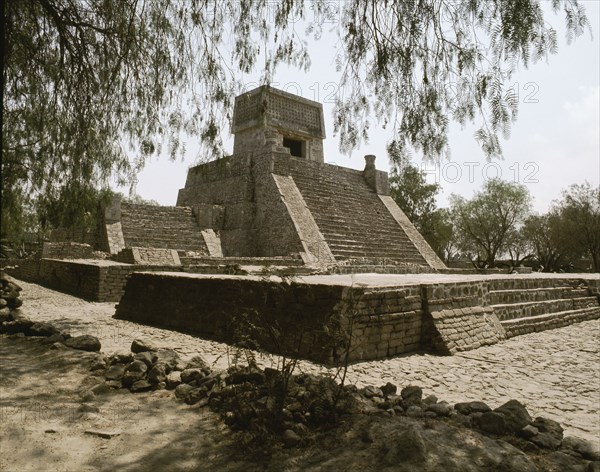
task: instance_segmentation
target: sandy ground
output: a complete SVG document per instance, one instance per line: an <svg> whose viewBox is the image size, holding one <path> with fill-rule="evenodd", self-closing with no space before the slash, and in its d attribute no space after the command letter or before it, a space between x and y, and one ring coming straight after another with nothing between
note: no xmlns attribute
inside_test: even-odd
<svg viewBox="0 0 600 472"><path fill-rule="evenodd" d="M172 464L167 470L208 470L233 470L237 467L247 467L231 456L228 446L231 436L211 412L204 408L201 412L172 400L172 392L158 392L135 395L122 392L108 398L94 400L100 411L83 415L79 412L82 400L79 394L85 387L87 372L79 356L60 351L61 361L53 358L59 354L31 341L3 339L1 344L0 409L2 424L0 431L0 470L14 472L33 470L79 471L96 470L166 470L160 464ZM349 380L358 385L380 385L389 381L401 387L412 384L423 386L425 395L431 394L448 401L482 400L495 407L512 398L522 400L533 416L542 415L555 419L565 425L566 433L600 443L600 321L591 321L560 329L517 337L496 345L450 357L419 354L356 364L349 371ZM50 321L75 335L92 334L100 337L103 353L128 351L133 338L145 338L160 346L175 348L184 358L199 354L218 368L227 368L232 350L226 345L171 331L113 319L114 303L92 303L35 285L22 282L23 313L32 319ZM89 428L118 431L120 435L108 440L85 434ZM301 371L322 372L327 370L309 362L300 362ZM271 356L259 356L262 365L271 365L278 360Z"/></svg>

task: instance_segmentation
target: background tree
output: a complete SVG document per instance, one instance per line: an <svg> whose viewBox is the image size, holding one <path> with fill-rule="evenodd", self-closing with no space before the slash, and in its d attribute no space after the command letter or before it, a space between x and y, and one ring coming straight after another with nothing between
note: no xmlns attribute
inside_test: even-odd
<svg viewBox="0 0 600 472"><path fill-rule="evenodd" d="M306 43L296 30L297 20L305 20L308 32L319 38L330 14L328 0L267 2L262 0L14 0L3 2L2 87L3 124L2 137L2 231L18 222L22 204L29 196L51 194L64 185L89 185L99 189L112 174L125 181L140 168L148 155L160 152L164 138L171 157L183 150L186 136L199 137L211 159L223 154L219 132L231 115L232 99L241 88L240 77L256 68L258 59L263 65L263 83L270 83L278 64L285 63L304 68L310 64ZM371 116L384 126L391 124L400 155L416 149L429 159L446 153L449 118L464 124L482 114L486 119L476 135L488 157L501 153L497 133L507 134L518 109L515 94L507 85L515 68L556 52L556 32L550 27L538 0L475 0L460 2L445 0L350 0L334 4L341 8L338 32L341 44L337 59L343 93L337 97L334 125L342 149L349 150L368 137ZM579 0L551 0L552 11L563 11L569 40L581 34L588 22ZM307 16L309 4L313 10L310 21Z"/></svg>
<svg viewBox="0 0 600 472"><path fill-rule="evenodd" d="M588 183L580 185L574 184L563 192L563 197L557 204L557 208L561 221L562 231L565 235L569 235L569 243L575 252L591 258L593 272L600 272L600 187L594 188Z"/></svg>
<svg viewBox="0 0 600 472"><path fill-rule="evenodd" d="M445 209L438 209L436 203L436 197L440 190L440 185L436 183L427 183L426 174L417 167L411 164L404 156L396 155L397 147L392 143L388 148L389 157L391 161L397 163L392 169L389 177L390 195L413 223L442 260L449 261L455 253L454 240L454 234L449 212Z"/></svg>
<svg viewBox="0 0 600 472"><path fill-rule="evenodd" d="M451 211L455 220L456 230L462 239L461 245L464 252L475 258L478 264L484 264L489 267L494 267L497 257L504 251L508 251L508 244L516 238L518 229L528 214L531 206L531 198L526 187L519 184L502 181L498 179L493 179L486 182L481 191L476 193L470 201L458 195L450 195Z"/></svg>
<svg viewBox="0 0 600 472"><path fill-rule="evenodd" d="M545 272L556 272L569 263L572 255L572 246L569 241L569 238L561 224L561 218L557 211L551 211L543 215L533 215L527 218L523 226L523 233L524 237L530 246L532 253L537 261L538 269Z"/></svg>

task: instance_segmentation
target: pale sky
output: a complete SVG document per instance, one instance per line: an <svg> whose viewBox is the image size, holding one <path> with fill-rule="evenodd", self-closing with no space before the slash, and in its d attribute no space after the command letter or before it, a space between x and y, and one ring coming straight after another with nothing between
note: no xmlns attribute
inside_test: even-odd
<svg viewBox="0 0 600 472"><path fill-rule="evenodd" d="M488 163L473 137L476 125L461 129L459 125L453 125L450 132L451 160L442 162L438 165L423 163L417 155L413 162L427 171L429 180L437 180L443 186L437 201L439 206L447 206L449 194L456 193L469 198L479 189L486 179L499 175L505 180L521 182L527 186L534 199L534 210L541 213L546 211L553 200L557 199L563 189L572 184L587 181L596 186L600 185L600 41L600 0L583 1L591 24L593 38L588 31L570 45L566 44L562 17L551 14L547 17L557 30L559 38L558 54L518 72L512 81L519 90L519 112L509 139L501 141L505 160ZM383 130L372 124L369 142L348 156L338 151L338 136L333 136L332 104L326 98L337 91L337 77L333 60L335 53L334 45L337 40L333 32L329 39L325 34L319 42L308 41L312 64L308 72L285 68L279 68L273 80L273 86L323 103L327 137L324 143L325 162L358 169L364 168L364 154L375 154L377 169L390 170L385 144L391 139L391 130ZM146 199L155 200L163 205L175 205L178 190L184 186L188 168L197 162L197 143L191 138L186 144L186 154L183 160L170 161L166 155L148 161L143 171L138 175L137 194ZM233 147L233 138L224 130L225 147L230 153ZM249 89L256 85L258 74L245 79ZM126 194L128 189L118 189Z"/></svg>

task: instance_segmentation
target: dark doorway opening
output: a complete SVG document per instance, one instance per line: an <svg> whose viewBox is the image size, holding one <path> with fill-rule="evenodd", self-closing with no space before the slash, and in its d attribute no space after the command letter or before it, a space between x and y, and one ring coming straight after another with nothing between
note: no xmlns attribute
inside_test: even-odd
<svg viewBox="0 0 600 472"><path fill-rule="evenodd" d="M291 156L298 157L305 157L305 144L303 141L283 137L283 147L289 148Z"/></svg>

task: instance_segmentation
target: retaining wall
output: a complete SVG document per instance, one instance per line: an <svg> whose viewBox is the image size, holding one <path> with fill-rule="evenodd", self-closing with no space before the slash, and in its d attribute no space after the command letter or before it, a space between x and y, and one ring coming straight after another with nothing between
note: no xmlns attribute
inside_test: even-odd
<svg viewBox="0 0 600 472"><path fill-rule="evenodd" d="M7 259L1 262L7 273L19 279L38 284L92 301L105 302L116 302L120 300L125 290L126 278L132 273L140 270L147 271L180 270L171 266L141 265L134 265L102 260L68 260L46 259L27 259L11 260Z"/></svg>

